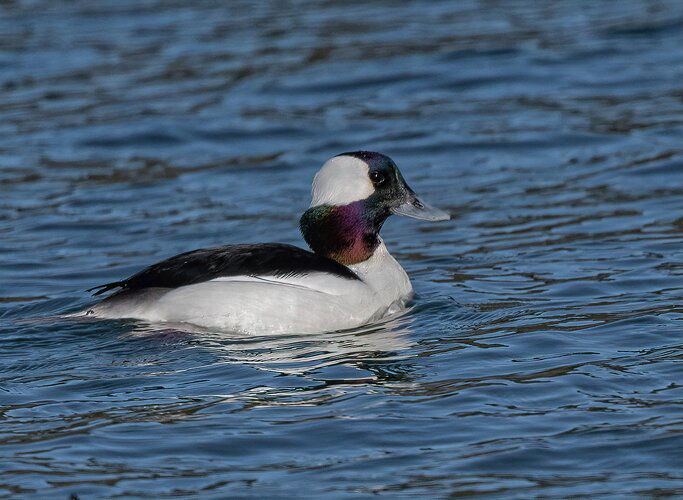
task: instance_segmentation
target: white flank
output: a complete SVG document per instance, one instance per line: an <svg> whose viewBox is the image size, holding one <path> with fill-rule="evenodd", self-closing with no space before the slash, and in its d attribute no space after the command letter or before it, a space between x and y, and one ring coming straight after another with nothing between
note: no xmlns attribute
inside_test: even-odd
<svg viewBox="0 0 683 500"><path fill-rule="evenodd" d="M412 288L405 272L389 253L382 242L371 258L360 264L351 267L363 281L345 279L326 273L312 273L308 275L282 278L272 276L254 277L246 276L226 277L173 289L147 289L130 295L106 299L90 309L92 316L103 318L134 318L155 322L182 322L209 328L252 334L312 333L352 328L374 321L403 308L412 295Z"/></svg>

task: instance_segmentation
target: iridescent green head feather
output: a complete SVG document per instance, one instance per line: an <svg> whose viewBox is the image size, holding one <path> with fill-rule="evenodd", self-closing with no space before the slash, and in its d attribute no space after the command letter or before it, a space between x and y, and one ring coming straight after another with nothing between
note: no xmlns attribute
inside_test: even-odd
<svg viewBox="0 0 683 500"><path fill-rule="evenodd" d="M388 156L376 152L358 151L339 155L327 161L316 175L313 185L313 200L311 206L302 216L300 222L301 232L312 250L348 266L369 259L379 244L379 232L386 218L393 213L428 220L446 220L450 218L448 214L421 201L406 183L396 165Z"/></svg>

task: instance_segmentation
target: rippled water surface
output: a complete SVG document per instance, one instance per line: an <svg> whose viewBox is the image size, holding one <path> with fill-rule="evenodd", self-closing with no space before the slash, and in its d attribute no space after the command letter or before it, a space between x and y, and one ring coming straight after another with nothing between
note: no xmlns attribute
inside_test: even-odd
<svg viewBox="0 0 683 500"><path fill-rule="evenodd" d="M29 498L160 497L431 495L570 496L683 495L683 5L680 1L562 2L335 2L3 1L0 9L0 496ZM76 322L54 317L93 303L85 288L124 277L159 259L194 248L233 242L278 241L302 245L296 222L308 203L311 177L324 160L339 152L364 148L389 153L417 192L451 212L454 220L440 224L391 219L382 233L390 249L410 274L418 294L411 312L390 322L350 332L276 337L242 337L121 321Z"/></svg>

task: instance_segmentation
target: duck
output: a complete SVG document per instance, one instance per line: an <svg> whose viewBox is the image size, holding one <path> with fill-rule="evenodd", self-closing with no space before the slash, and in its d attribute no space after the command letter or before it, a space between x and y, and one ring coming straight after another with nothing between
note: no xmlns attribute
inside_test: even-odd
<svg viewBox="0 0 683 500"><path fill-rule="evenodd" d="M210 329L256 335L335 332L371 324L405 309L413 296L413 289L406 271L389 252L379 233L388 216L397 215L428 221L444 221L451 218L448 213L425 202L409 187L394 161L385 154L369 151L353 151L339 154L326 161L314 176L309 207L300 218L299 229L310 250L283 243L231 244L182 253L153 264L123 280L97 286L87 290L97 296L110 292L114 292L83 312L85 316L101 319L130 319L153 323L187 324Z"/></svg>

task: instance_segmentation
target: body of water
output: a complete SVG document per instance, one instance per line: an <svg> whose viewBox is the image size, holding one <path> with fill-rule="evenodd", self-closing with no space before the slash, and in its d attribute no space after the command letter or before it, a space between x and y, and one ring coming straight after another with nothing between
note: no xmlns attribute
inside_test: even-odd
<svg viewBox="0 0 683 500"><path fill-rule="evenodd" d="M680 1L564 2L529 1L315 2L33 1L3 0L0 9L0 496L21 498L230 497L506 496L683 496L683 5ZM351 332L263 337L191 332L128 321L74 322L54 317L93 304L87 288L130 275L150 263L186 250L228 243L274 241L303 245L296 224L308 205L311 176L330 155L359 148L390 154L416 192L454 215L446 224L391 218L382 233L389 249L410 273L417 295L412 309L400 319Z"/></svg>

